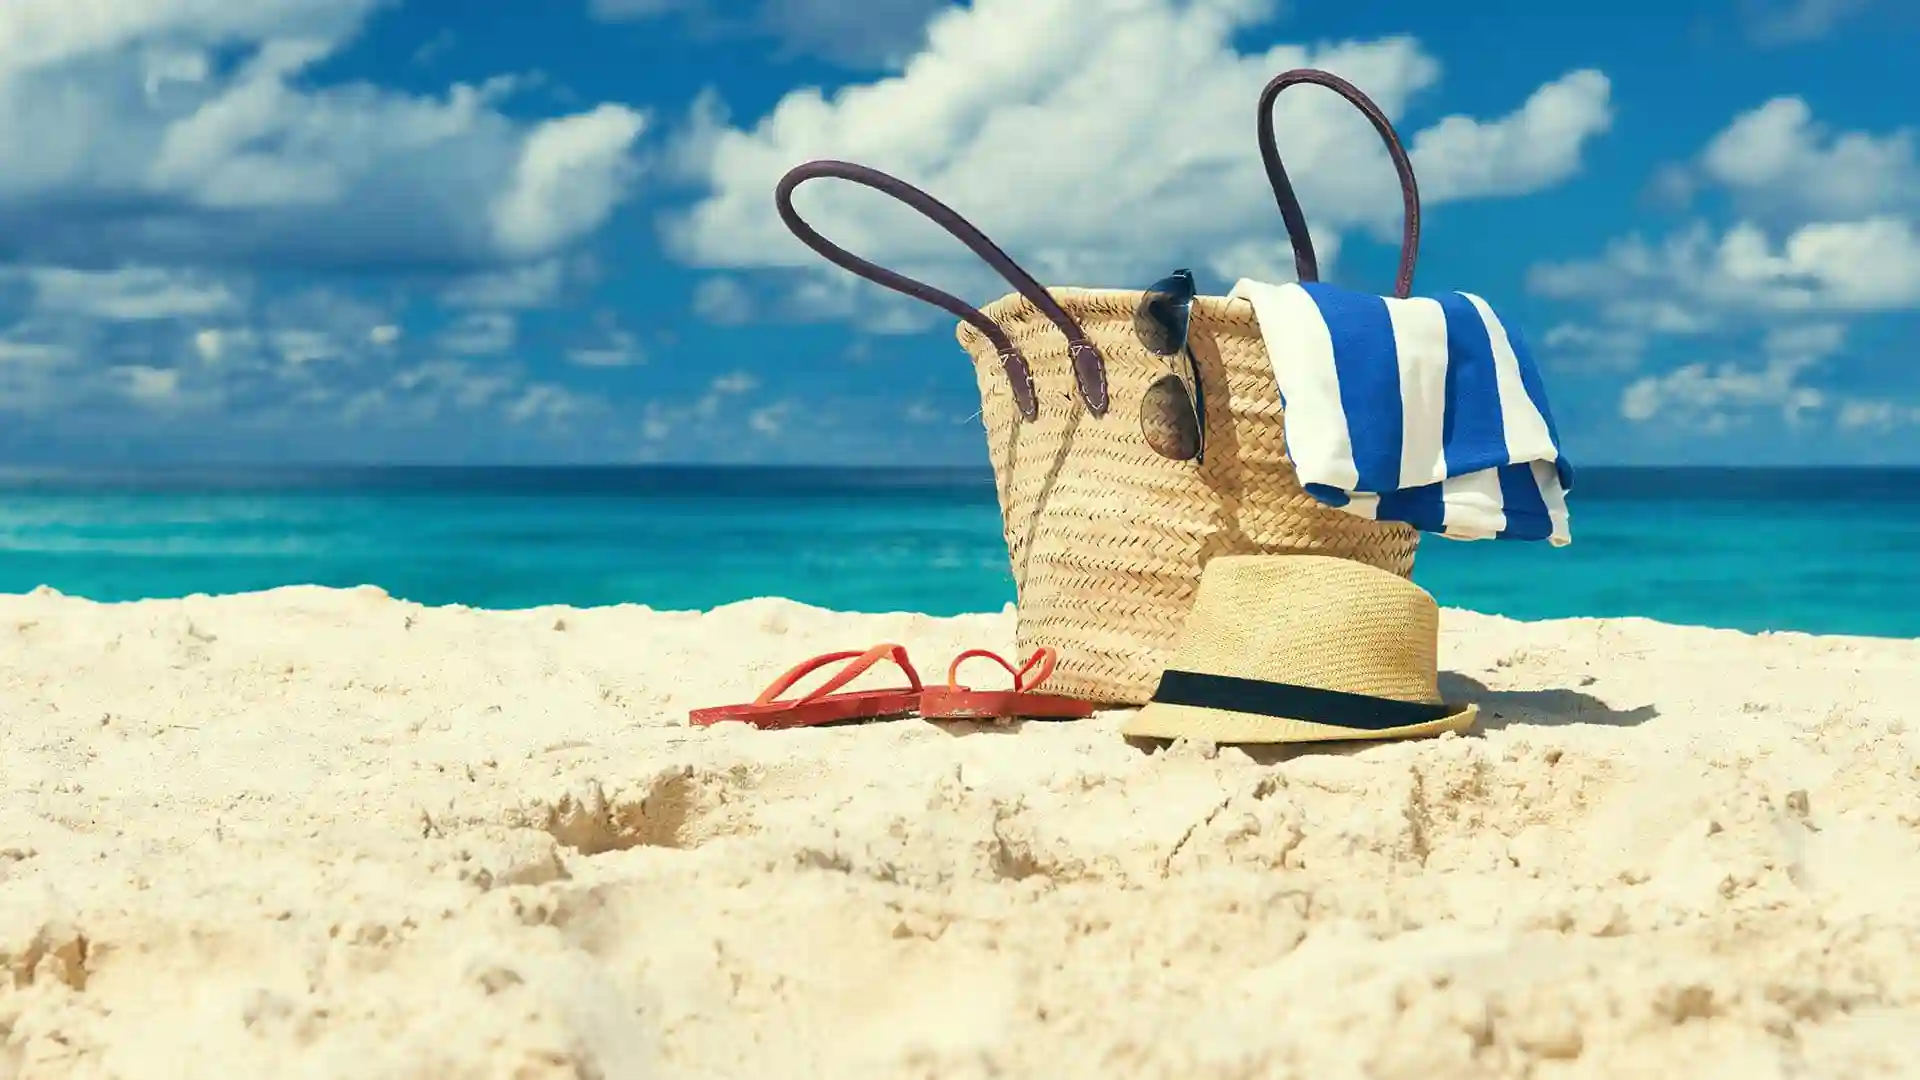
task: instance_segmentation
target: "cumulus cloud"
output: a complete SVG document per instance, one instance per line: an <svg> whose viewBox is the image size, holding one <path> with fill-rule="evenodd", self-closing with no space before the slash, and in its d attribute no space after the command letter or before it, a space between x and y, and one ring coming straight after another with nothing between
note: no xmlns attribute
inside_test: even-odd
<svg viewBox="0 0 1920 1080"><path fill-rule="evenodd" d="M550 382L525 379L518 370L484 368L458 360L438 360L402 369L352 395L341 404L343 419L358 424L406 428L442 419L451 414L493 414L516 426L567 425L605 412L604 403Z"/></svg>
<svg viewBox="0 0 1920 1080"><path fill-rule="evenodd" d="M753 298L745 286L732 277L719 276L702 280L696 287L693 299L693 310L709 322L719 325L736 325L752 320Z"/></svg>
<svg viewBox="0 0 1920 1080"><path fill-rule="evenodd" d="M1815 40L1827 36L1842 22L1868 9L1873 0L1743 0L1742 5L1747 33L1752 41L1764 47L1778 47Z"/></svg>
<svg viewBox="0 0 1920 1080"><path fill-rule="evenodd" d="M407 349L395 308L325 286L251 296L213 275L139 268L95 273L34 268L0 278L15 283L23 312L0 330L0 410L10 421L0 427L0 448L11 454L96 453L108 442L230 455L236 438L265 437L271 446L312 459L419 452L405 444L440 425L455 431L484 430L492 445L574 446L582 418L604 417L608 406L598 399L540 379L509 358L517 327L512 312L464 311L439 335ZM367 434L376 430L396 433L397 443L381 444Z"/></svg>
<svg viewBox="0 0 1920 1080"><path fill-rule="evenodd" d="M493 206L493 238L504 253L520 257L536 256L599 226L622 198L636 170L623 154L643 129L643 117L624 106L607 104L584 114L556 119L537 126L525 137L511 183Z"/></svg>
<svg viewBox="0 0 1920 1080"><path fill-rule="evenodd" d="M1716 435L1758 413L1772 412L1791 426L1803 422L1807 414L1826 403L1826 396L1801 378L1812 367L1838 351L1844 345L1846 328L1841 324L1825 323L1779 328L1767 334L1761 344L1762 365L1720 364L1690 364L1662 375L1646 376L1631 383L1622 394L1620 412L1625 420L1642 423L1657 419L1676 422Z"/></svg>
<svg viewBox="0 0 1920 1080"><path fill-rule="evenodd" d="M1690 162L1667 174L1667 181L1724 193L1736 219L1721 226L1701 216L1663 238L1633 235L1614 240L1597 256L1534 266L1528 279L1535 293L1585 306L1589 317L1553 328L1543 340L1549 355L1607 366L1635 367L1661 339L1683 339L1685 351L1744 357L1723 363L1694 362L1637 379L1621 398L1621 412L1629 421L1675 421L1721 431L1749 416L1776 412L1795 424L1818 412L1847 428L1904 417L1905 405L1823 394L1813 383L1823 369L1841 361L1849 328L1860 320L1920 312L1920 176L1913 132L1834 132L1816 120L1802 99L1782 96L1739 115Z"/></svg>
<svg viewBox="0 0 1920 1080"><path fill-rule="evenodd" d="M622 367L645 363L646 356L634 334L624 328L613 311L603 310L595 315L593 338L587 343L575 345L566 352L570 363L590 367Z"/></svg>
<svg viewBox="0 0 1920 1080"><path fill-rule="evenodd" d="M743 371L734 371L717 376L710 381L704 392L690 400L677 402L658 399L649 402L644 411L640 431L644 444L653 444L653 449L642 446L641 457L656 457L660 444L684 444L689 438L717 436L720 443L728 442L738 422L731 418L735 410L742 408L740 402L760 388L758 377ZM745 409L745 422L753 427L752 417L767 406ZM776 424L786 413L782 410L774 414ZM772 434L756 429L761 435Z"/></svg>
<svg viewBox="0 0 1920 1080"><path fill-rule="evenodd" d="M1920 306L1920 228L1912 221L1892 216L1855 221L1817 222L1801 226L1777 241L1756 225L1743 222L1720 233L1700 222L1655 244L1635 235L1612 243L1599 258L1539 265L1531 272L1530 285L1541 294L1560 298L1598 300L1614 322L1637 322L1651 329L1678 332L1712 329L1728 317L1758 313L1822 314L1903 310Z"/></svg>
<svg viewBox="0 0 1920 1080"><path fill-rule="evenodd" d="M1411 150L1424 201L1436 203L1463 198L1523 194L1556 185L1578 172L1583 148L1590 137L1611 127L1610 84L1606 76L1595 70L1578 70L1537 89L1515 113L1490 124L1462 115L1449 116L1416 135Z"/></svg>
<svg viewBox="0 0 1920 1080"><path fill-rule="evenodd" d="M120 321L130 321L211 316L238 308L242 301L226 283L190 273L178 273L155 267L137 266L98 272L81 271L55 267L32 267L8 272L25 278L32 288L34 306L42 312Z"/></svg>
<svg viewBox="0 0 1920 1080"><path fill-rule="evenodd" d="M605 104L576 115L532 122L510 119L498 106L518 85L512 78L452 87L439 96L417 96L361 83L315 84L315 68L341 50L378 0L10 0L0 7L0 191L0 256L21 262L99 269L120 263L477 264L532 257L562 248L603 222L633 183L632 151L645 117L622 105Z"/></svg>
<svg viewBox="0 0 1920 1080"><path fill-rule="evenodd" d="M1712 185L1731 194L1743 212L1784 220L1843 219L1920 210L1920 148L1911 127L1882 135L1859 131L1835 132L1816 120L1807 102L1796 96L1781 96L1739 116L1712 139L1694 161L1677 176L1685 185Z"/></svg>
<svg viewBox="0 0 1920 1080"><path fill-rule="evenodd" d="M441 302L455 307L500 309L505 308L531 308L546 305L558 297L566 279L561 259L550 258L499 270L486 271L462 277L450 283L440 294Z"/></svg>
<svg viewBox="0 0 1920 1080"><path fill-rule="evenodd" d="M440 345L445 351L457 355L487 355L504 353L513 347L517 340L517 320L508 312L470 312L461 316L440 335Z"/></svg>
<svg viewBox="0 0 1920 1080"><path fill-rule="evenodd" d="M1853 400L1842 404L1836 415L1836 422L1842 429L1886 431L1911 426L1920 426L1920 404L1911 404L1887 400Z"/></svg>
<svg viewBox="0 0 1920 1080"><path fill-rule="evenodd" d="M1691 169L1696 180L1734 195L1736 209L1750 216L1721 228L1702 218L1657 241L1636 234L1613 241L1599 257L1538 265L1531 274L1532 287L1549 297L1594 300L1615 325L1635 324L1652 332L1688 333L1712 329L1731 316L1884 312L1920 308L1920 175L1913 131L1833 133L1815 121L1799 98L1778 98L1741 115L1710 140Z"/></svg>
<svg viewBox="0 0 1920 1080"><path fill-rule="evenodd" d="M680 258L711 269L808 271L798 294L815 313L898 317L899 308L877 305L790 236L774 214L768 194L783 171L808 158L835 157L867 163L920 185L966 214L1045 281L1116 286L1143 283L1177 265L1194 265L1228 281L1241 273L1280 274L1291 264L1284 231L1257 154L1252 113L1264 82L1287 67L1319 66L1348 77L1395 117L1440 81L1440 64L1405 37L1245 53L1235 42L1275 12L1266 0L980 0L935 16L924 48L894 77L845 87L829 96L811 88L793 91L752 127L732 127L715 101L702 103L679 162L708 187L708 196L670 225L669 241ZM1407 132L1427 203L1522 193L1558 182L1578 170L1582 146L1610 125L1609 83L1598 71L1564 73L1503 118L1450 117L1422 132ZM1344 230L1396 235L1400 203L1393 170L1365 118L1329 91L1303 86L1280 97L1277 137L1320 247L1333 248ZM824 180L802 188L796 200L809 220L838 243L893 267L949 285L962 282L982 300L1005 291L954 240L874 193Z"/></svg>
<svg viewBox="0 0 1920 1080"><path fill-rule="evenodd" d="M576 248L634 194L646 115L625 105L588 103L568 115L529 119L516 97L534 81L511 75L424 92L338 79L328 71L374 13L394 0L8 0L0 5L0 244L0 412L0 452L45 454L66 443L87 454L107 440L211 445L252 431L291 453L338 455L342 429L468 423L511 445L515 432L564 431L603 404L535 377L511 359L520 310L553 305L582 259ZM452 313L443 332L410 336L418 283ZM379 454L379 443L349 440L356 452Z"/></svg>
<svg viewBox="0 0 1920 1080"><path fill-rule="evenodd" d="M108 379L128 398L151 407L169 407L177 403L181 392L179 370L146 365L117 365L107 369Z"/></svg>

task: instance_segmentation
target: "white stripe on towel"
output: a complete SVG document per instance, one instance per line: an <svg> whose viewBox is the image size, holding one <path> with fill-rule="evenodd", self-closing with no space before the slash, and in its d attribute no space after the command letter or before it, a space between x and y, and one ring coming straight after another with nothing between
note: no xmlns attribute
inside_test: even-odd
<svg viewBox="0 0 1920 1080"><path fill-rule="evenodd" d="M1454 539L1546 539L1557 547L1571 541L1563 476L1570 477L1556 440L1542 381L1531 357L1485 300L1468 293L1400 299L1357 293L1318 283L1272 285L1242 279L1229 295L1252 303L1285 408L1287 449L1304 488L1322 502L1363 518L1403 521Z"/></svg>

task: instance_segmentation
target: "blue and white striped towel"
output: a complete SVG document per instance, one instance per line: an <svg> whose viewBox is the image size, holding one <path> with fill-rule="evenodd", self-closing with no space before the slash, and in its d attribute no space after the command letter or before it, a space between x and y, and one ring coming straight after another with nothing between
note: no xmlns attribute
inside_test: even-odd
<svg viewBox="0 0 1920 1080"><path fill-rule="evenodd" d="M1305 490L1320 501L1368 519L1400 521L1454 539L1548 540L1555 547L1571 543L1565 493L1573 486L1538 370L1520 337L1478 296L1456 292L1439 297L1387 298L1318 283L1273 285L1242 279L1229 294L1253 305L1285 409L1285 433L1290 455Z"/></svg>

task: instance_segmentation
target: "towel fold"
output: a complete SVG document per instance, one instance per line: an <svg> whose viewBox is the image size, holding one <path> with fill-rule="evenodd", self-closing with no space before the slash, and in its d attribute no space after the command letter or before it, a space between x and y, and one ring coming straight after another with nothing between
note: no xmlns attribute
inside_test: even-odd
<svg viewBox="0 0 1920 1080"><path fill-rule="evenodd" d="M1541 377L1524 343L1479 296L1463 293L1401 299L1354 292L1320 283L1273 285L1242 279L1229 294L1252 303L1280 390L1288 451L1304 488L1319 501L1365 518L1398 521L1454 539L1548 540L1555 547L1571 543L1566 494L1572 487L1572 469L1563 457Z"/></svg>

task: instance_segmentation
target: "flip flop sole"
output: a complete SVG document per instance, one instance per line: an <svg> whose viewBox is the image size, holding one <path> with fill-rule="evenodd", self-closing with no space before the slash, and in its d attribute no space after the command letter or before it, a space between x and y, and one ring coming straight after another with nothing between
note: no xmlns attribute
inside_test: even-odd
<svg viewBox="0 0 1920 1080"><path fill-rule="evenodd" d="M920 698L921 717L930 721L985 719L1080 719L1090 717L1094 710L1090 702L1064 696L1029 692L961 690L935 687L927 689Z"/></svg>
<svg viewBox="0 0 1920 1080"><path fill-rule="evenodd" d="M912 714L918 706L921 692L905 688L839 694L803 703L774 702L763 705L746 705L724 706L695 710L689 715L692 726L709 726L724 722L742 722L764 730L814 726L853 720L873 720L890 719Z"/></svg>

